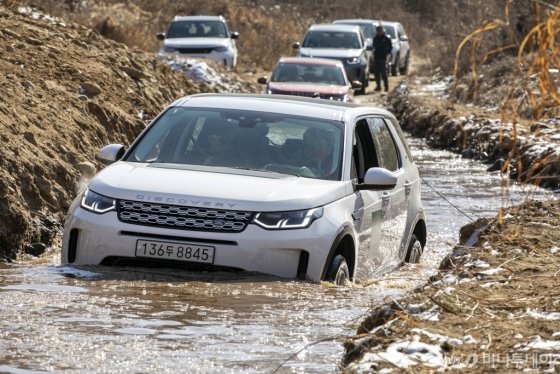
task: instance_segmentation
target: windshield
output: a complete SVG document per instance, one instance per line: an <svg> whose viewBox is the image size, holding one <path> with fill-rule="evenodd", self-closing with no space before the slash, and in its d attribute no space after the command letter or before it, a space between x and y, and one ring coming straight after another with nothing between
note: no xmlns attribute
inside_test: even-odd
<svg viewBox="0 0 560 374"><path fill-rule="evenodd" d="M176 21L171 23L167 33L166 38L186 38L201 37L224 38L228 37L227 29L225 25L222 21L202 20L197 20L195 21Z"/></svg>
<svg viewBox="0 0 560 374"><path fill-rule="evenodd" d="M347 84L341 67L328 65L300 64L296 63L279 63L273 73L271 80L273 82L292 82L312 83L343 86Z"/></svg>
<svg viewBox="0 0 560 374"><path fill-rule="evenodd" d="M393 39L396 39L396 32L394 27L393 26L383 25L386 35Z"/></svg>
<svg viewBox="0 0 560 374"><path fill-rule="evenodd" d="M302 46L304 48L330 48L353 49L358 49L362 47L358 34L354 32L323 31L322 31L309 31L305 37Z"/></svg>
<svg viewBox="0 0 560 374"><path fill-rule="evenodd" d="M339 180L341 172L343 134L343 124L337 121L320 119L283 114L240 110L174 107L168 110L151 126L127 156L126 161L148 163L165 163L190 165L199 171L202 166L206 171L217 167L285 174L318 179Z"/></svg>
<svg viewBox="0 0 560 374"><path fill-rule="evenodd" d="M365 38L372 39L372 41L375 36L375 29L372 23L365 23L348 21L344 21L342 22L338 21L335 23L339 24L354 25L358 25L360 28Z"/></svg>

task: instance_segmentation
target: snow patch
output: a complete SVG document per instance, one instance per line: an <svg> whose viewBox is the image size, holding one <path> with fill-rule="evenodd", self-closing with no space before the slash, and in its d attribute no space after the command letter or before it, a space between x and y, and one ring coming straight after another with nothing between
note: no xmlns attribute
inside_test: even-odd
<svg viewBox="0 0 560 374"><path fill-rule="evenodd" d="M551 320L560 320L560 312L553 312L545 313L534 310L528 309L526 313L529 316L536 319Z"/></svg>
<svg viewBox="0 0 560 374"><path fill-rule="evenodd" d="M490 266L489 264L482 260L474 260L476 261L471 261L465 264L465 267L486 268L489 268Z"/></svg>
<svg viewBox="0 0 560 374"><path fill-rule="evenodd" d="M387 362L387 361L400 368L406 368L420 363L435 368L442 368L445 364L443 353L441 347L417 341L402 341L391 344L385 352L367 353L363 357L362 362Z"/></svg>
<svg viewBox="0 0 560 374"><path fill-rule="evenodd" d="M493 275L498 273L504 271L504 269L497 267L499 268L493 268L483 271L480 272L480 274L489 275Z"/></svg>
<svg viewBox="0 0 560 374"><path fill-rule="evenodd" d="M540 336L534 336L532 341L528 342L524 347L519 350L523 351L527 351L531 349L552 350L560 350L560 341L552 340L545 340Z"/></svg>
<svg viewBox="0 0 560 374"><path fill-rule="evenodd" d="M172 70L178 70L184 73L186 76L194 81L201 81L213 84L219 84L223 82L220 74L205 62L194 58L184 58L173 56L158 56L161 61L169 65Z"/></svg>

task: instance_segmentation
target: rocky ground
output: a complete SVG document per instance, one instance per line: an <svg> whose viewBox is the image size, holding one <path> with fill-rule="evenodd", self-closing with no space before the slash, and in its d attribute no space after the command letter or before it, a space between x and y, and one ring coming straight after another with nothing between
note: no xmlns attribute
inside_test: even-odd
<svg viewBox="0 0 560 374"><path fill-rule="evenodd" d="M402 299L390 301L372 311L371 316L363 322L355 339L346 343L346 354L343 360L344 372L433 372L437 370L458 370L469 373L526 371L541 372L557 372L560 368L560 312L560 295L558 290L560 271L560 200L544 202L529 201L521 206L507 209L494 220L480 220L461 229L461 243L441 263L438 274L432 277L427 284Z"/></svg>
<svg viewBox="0 0 560 374"><path fill-rule="evenodd" d="M97 148L110 143L129 144L155 115L179 97L200 92L234 91L253 92L262 88L227 72L216 71L219 67L195 61L160 61L153 55L101 37L93 30L17 6L0 5L0 136L2 143L0 150L0 259L13 259L18 252L40 253L48 247L59 230L71 200L100 166L94 158Z"/></svg>

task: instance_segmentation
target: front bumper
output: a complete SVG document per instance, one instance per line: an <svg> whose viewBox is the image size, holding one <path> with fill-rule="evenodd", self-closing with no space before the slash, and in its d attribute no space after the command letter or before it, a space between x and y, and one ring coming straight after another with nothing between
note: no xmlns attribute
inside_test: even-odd
<svg viewBox="0 0 560 374"><path fill-rule="evenodd" d="M363 64L349 64L345 63L344 65L345 71L347 76L350 81L359 81L363 83L366 78L366 74L365 74L367 67L367 65Z"/></svg>
<svg viewBox="0 0 560 374"><path fill-rule="evenodd" d="M214 266L234 268L290 278L303 274L305 278L319 282L331 246L336 235L337 228L324 217L313 222L309 228L293 230L266 230L254 224L249 224L243 232L235 233L196 231L155 227L119 222L116 211L98 215L78 207L69 215L65 225L61 259L61 264L82 265L100 265L104 259L111 257L134 259L137 239L199 244L215 247ZM309 256L303 256L307 266L302 271L302 252L306 252ZM74 261L69 261L69 246L73 252Z"/></svg>
<svg viewBox="0 0 560 374"><path fill-rule="evenodd" d="M209 53L187 53L171 52L167 52L163 49L158 52L158 56L174 56L182 58L193 57L191 58L209 59L215 61L224 65L230 68L235 68L237 61L237 57L234 51L229 50L222 52L213 51Z"/></svg>

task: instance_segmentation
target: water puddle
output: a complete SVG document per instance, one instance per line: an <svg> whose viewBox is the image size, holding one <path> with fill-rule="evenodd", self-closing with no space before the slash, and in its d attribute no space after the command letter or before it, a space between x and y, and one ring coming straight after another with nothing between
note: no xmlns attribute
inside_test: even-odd
<svg viewBox="0 0 560 374"><path fill-rule="evenodd" d="M334 372L342 351L342 338L353 334L369 308L391 298L396 298L425 281L434 271L441 259L457 241L459 227L470 221L468 217L491 216L503 205L520 202L528 196L545 197L550 194L533 187L501 187L511 182L485 172L485 166L450 153L430 149L420 140L410 139L423 179L464 212L457 211L424 183L422 194L428 220L428 247L420 264L406 266L382 277L348 288L339 288L324 284L313 284L239 273L197 273L163 269L106 268L96 267L78 269L58 266L57 253L46 264L24 263L0 266L0 373L30 373L67 370L75 372L125 372L192 373L233 372L246 373L271 372L286 360L279 372L288 373ZM325 340L305 349L309 343Z"/></svg>

